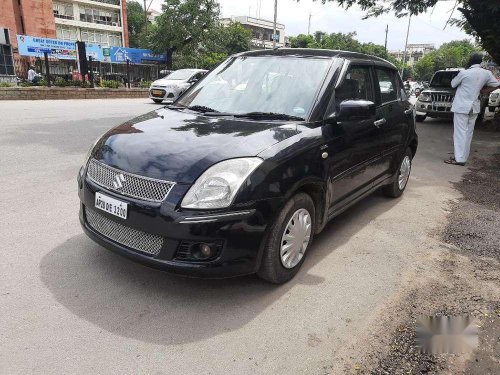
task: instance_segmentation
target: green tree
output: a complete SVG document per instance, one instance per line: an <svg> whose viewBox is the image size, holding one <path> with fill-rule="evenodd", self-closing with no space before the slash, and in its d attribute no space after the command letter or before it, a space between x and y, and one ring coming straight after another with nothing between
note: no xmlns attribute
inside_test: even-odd
<svg viewBox="0 0 500 375"><path fill-rule="evenodd" d="M135 1L127 1L127 18L129 38L129 43L130 47L137 48L142 47L141 42L140 36L144 29L146 24L146 22L144 14L144 10L140 3Z"/></svg>
<svg viewBox="0 0 500 375"><path fill-rule="evenodd" d="M461 41L454 41L444 44L437 50L426 55L415 64L415 70L419 79L425 80L429 80L435 71L453 67L465 67L466 64L469 58L472 53L480 51L480 49L467 40Z"/></svg>
<svg viewBox="0 0 500 375"><path fill-rule="evenodd" d="M322 31L317 31L314 36L301 34L295 37L291 37L290 41L292 48L310 48L329 49L340 50L364 53L380 57L389 60L395 64L396 60L389 56L387 52L383 46L372 43L360 43L356 38L356 32L340 33L334 33L328 34Z"/></svg>
<svg viewBox="0 0 500 375"><path fill-rule="evenodd" d="M218 26L218 21L220 10L217 0L166 0L162 6L162 14L156 18L156 23L148 27L148 31L145 37L146 42L149 48L158 53L167 53L167 66L171 69L174 51L177 58L188 63L199 57L200 49L214 28Z"/></svg>
<svg viewBox="0 0 500 375"><path fill-rule="evenodd" d="M462 16L460 19L453 20L455 24L462 27L467 32L476 37L481 46L488 52L494 61L500 64L500 21L500 0L457 0L458 10ZM354 5L358 5L364 10L368 11L367 16L376 16L390 11L394 12L397 16L404 16L408 14L417 15L426 11L436 5L439 0L321 0L322 3L335 2L342 6L348 8Z"/></svg>

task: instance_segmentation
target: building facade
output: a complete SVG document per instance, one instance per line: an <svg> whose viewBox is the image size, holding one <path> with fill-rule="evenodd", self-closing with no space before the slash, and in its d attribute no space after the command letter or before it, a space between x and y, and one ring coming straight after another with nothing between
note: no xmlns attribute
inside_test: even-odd
<svg viewBox="0 0 500 375"><path fill-rule="evenodd" d="M230 18L225 18L221 20L222 24L227 25L232 22L237 22L241 24L246 28L252 31L253 38L252 39L252 44L255 48L262 49L269 49L273 48L273 37L274 29L273 21L246 16L233 16ZM276 45L278 47L285 47L287 39L285 35L285 25L277 22L276 27L277 40Z"/></svg>
<svg viewBox="0 0 500 375"><path fill-rule="evenodd" d="M17 46L16 35L26 35L49 38L53 38L71 41L82 41L100 44L104 46L128 46L128 38L126 0L0 0L0 26L9 30L10 39L15 52Z"/></svg>
<svg viewBox="0 0 500 375"><path fill-rule="evenodd" d="M407 48L406 57L406 61L407 65L412 66L416 64L422 57L431 52L435 50L435 46L432 44L408 44ZM405 51L394 51L390 53L391 55L401 62L402 62L405 57Z"/></svg>

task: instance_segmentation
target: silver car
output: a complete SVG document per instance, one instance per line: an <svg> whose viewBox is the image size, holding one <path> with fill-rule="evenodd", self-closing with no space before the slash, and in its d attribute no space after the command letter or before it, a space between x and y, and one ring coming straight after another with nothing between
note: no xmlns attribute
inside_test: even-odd
<svg viewBox="0 0 500 375"><path fill-rule="evenodd" d="M173 72L169 75L153 82L149 90L149 97L156 103L161 103L164 101L173 102L185 91L193 84L206 74L208 70L196 69L181 69Z"/></svg>

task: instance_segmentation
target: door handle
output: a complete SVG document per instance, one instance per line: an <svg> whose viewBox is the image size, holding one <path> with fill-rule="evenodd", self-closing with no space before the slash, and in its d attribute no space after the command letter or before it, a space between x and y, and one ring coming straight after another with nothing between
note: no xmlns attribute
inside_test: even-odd
<svg viewBox="0 0 500 375"><path fill-rule="evenodd" d="M385 122L387 122L385 118L383 118L374 122L374 125L378 128L383 125L387 123Z"/></svg>

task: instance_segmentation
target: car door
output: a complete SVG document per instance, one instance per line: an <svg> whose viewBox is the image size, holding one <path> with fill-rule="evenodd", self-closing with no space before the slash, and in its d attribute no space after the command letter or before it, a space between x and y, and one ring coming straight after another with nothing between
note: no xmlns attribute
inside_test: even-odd
<svg viewBox="0 0 500 375"><path fill-rule="evenodd" d="M395 158L401 152L401 148L405 145L405 138L408 134L409 128L413 119L413 109L407 98L397 71L393 69L376 66L374 68L376 80L375 81L378 93L377 120L384 140L382 150L381 167L386 174L392 174L391 168L392 162Z"/></svg>
<svg viewBox="0 0 500 375"><path fill-rule="evenodd" d="M383 141L380 134L380 130L375 124L375 112L372 117L361 119L355 117L343 119L334 124L324 126L331 127L324 130L327 138L328 151L331 155L328 160L330 205L332 209L349 201L370 188L373 180L377 178L379 171L374 167L380 155L381 146ZM350 100L363 100L375 102L374 86L371 63L355 64L349 67L340 86L335 89L335 110L338 114L342 102Z"/></svg>

